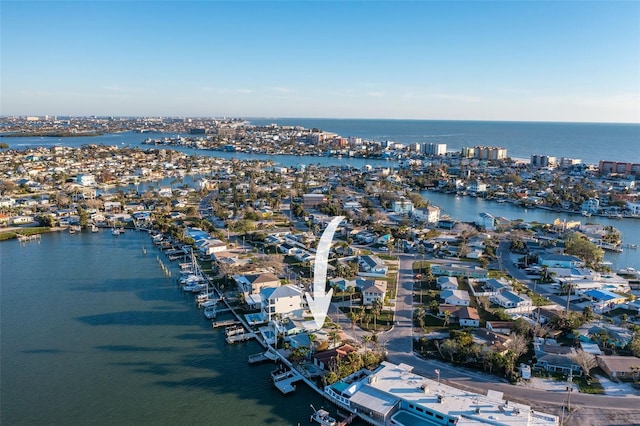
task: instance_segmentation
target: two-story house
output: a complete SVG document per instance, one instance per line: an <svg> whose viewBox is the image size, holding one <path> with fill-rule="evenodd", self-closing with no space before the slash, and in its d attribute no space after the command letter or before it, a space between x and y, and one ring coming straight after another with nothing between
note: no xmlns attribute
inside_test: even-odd
<svg viewBox="0 0 640 426"><path fill-rule="evenodd" d="M386 295L387 287L387 282L382 280L368 280L363 282L361 288L363 303L364 306L372 305L375 300L384 301Z"/></svg>
<svg viewBox="0 0 640 426"><path fill-rule="evenodd" d="M244 293L246 295L259 294L263 288L276 287L280 287L280 281L278 277L271 273L264 273L241 275L235 275L233 278L237 285L240 292Z"/></svg>

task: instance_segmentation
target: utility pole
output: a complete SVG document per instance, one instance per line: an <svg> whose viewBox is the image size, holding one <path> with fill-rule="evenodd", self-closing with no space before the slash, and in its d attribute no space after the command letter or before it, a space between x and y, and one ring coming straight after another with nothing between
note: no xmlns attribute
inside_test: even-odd
<svg viewBox="0 0 640 426"><path fill-rule="evenodd" d="M570 415L571 410L570 409L570 397L572 390L572 370L570 370L568 378L568 382L567 391L568 392L567 399L567 411Z"/></svg>

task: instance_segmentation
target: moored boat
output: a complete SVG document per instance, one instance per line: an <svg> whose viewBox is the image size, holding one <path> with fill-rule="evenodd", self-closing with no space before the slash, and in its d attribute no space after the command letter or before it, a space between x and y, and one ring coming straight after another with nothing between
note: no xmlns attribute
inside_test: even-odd
<svg viewBox="0 0 640 426"><path fill-rule="evenodd" d="M311 407L314 411L310 418L310 422L316 422L323 426L336 426L337 422L335 418L331 417L329 412L323 409L315 410L312 404Z"/></svg>

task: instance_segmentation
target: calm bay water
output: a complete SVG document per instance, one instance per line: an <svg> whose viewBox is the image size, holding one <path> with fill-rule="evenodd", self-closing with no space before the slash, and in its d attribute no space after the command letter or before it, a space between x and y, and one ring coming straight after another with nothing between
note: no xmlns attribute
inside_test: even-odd
<svg viewBox="0 0 640 426"><path fill-rule="evenodd" d="M274 364L249 367L248 356L262 349L256 342L228 345L224 340L224 330L214 330L196 307L192 295L183 294L173 279L165 277L156 260L157 251L147 234L130 231L118 238L105 231L95 234L85 232L78 234L58 233L43 235L41 241L20 245L16 240L0 243L1 356L0 423L4 425L147 424L292 425L308 421L311 403L317 407L329 404L305 385L299 385L294 395L282 396L268 378ZM148 254L141 253L144 245Z"/></svg>

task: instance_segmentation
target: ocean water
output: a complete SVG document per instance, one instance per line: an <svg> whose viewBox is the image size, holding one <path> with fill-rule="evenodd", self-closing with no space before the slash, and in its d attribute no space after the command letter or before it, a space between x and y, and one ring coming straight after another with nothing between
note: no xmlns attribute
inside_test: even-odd
<svg viewBox="0 0 640 426"><path fill-rule="evenodd" d="M281 125L297 125L307 128L313 128L336 133L346 137L351 136L380 141L388 140L403 143L446 143L448 150L459 150L464 146L473 146L480 145L505 147L510 157L529 159L533 154L581 159L586 164L597 164L601 160L640 163L640 124L576 123L532 122L463 121L353 119L253 118L248 119L252 124L263 125L274 123Z"/></svg>

